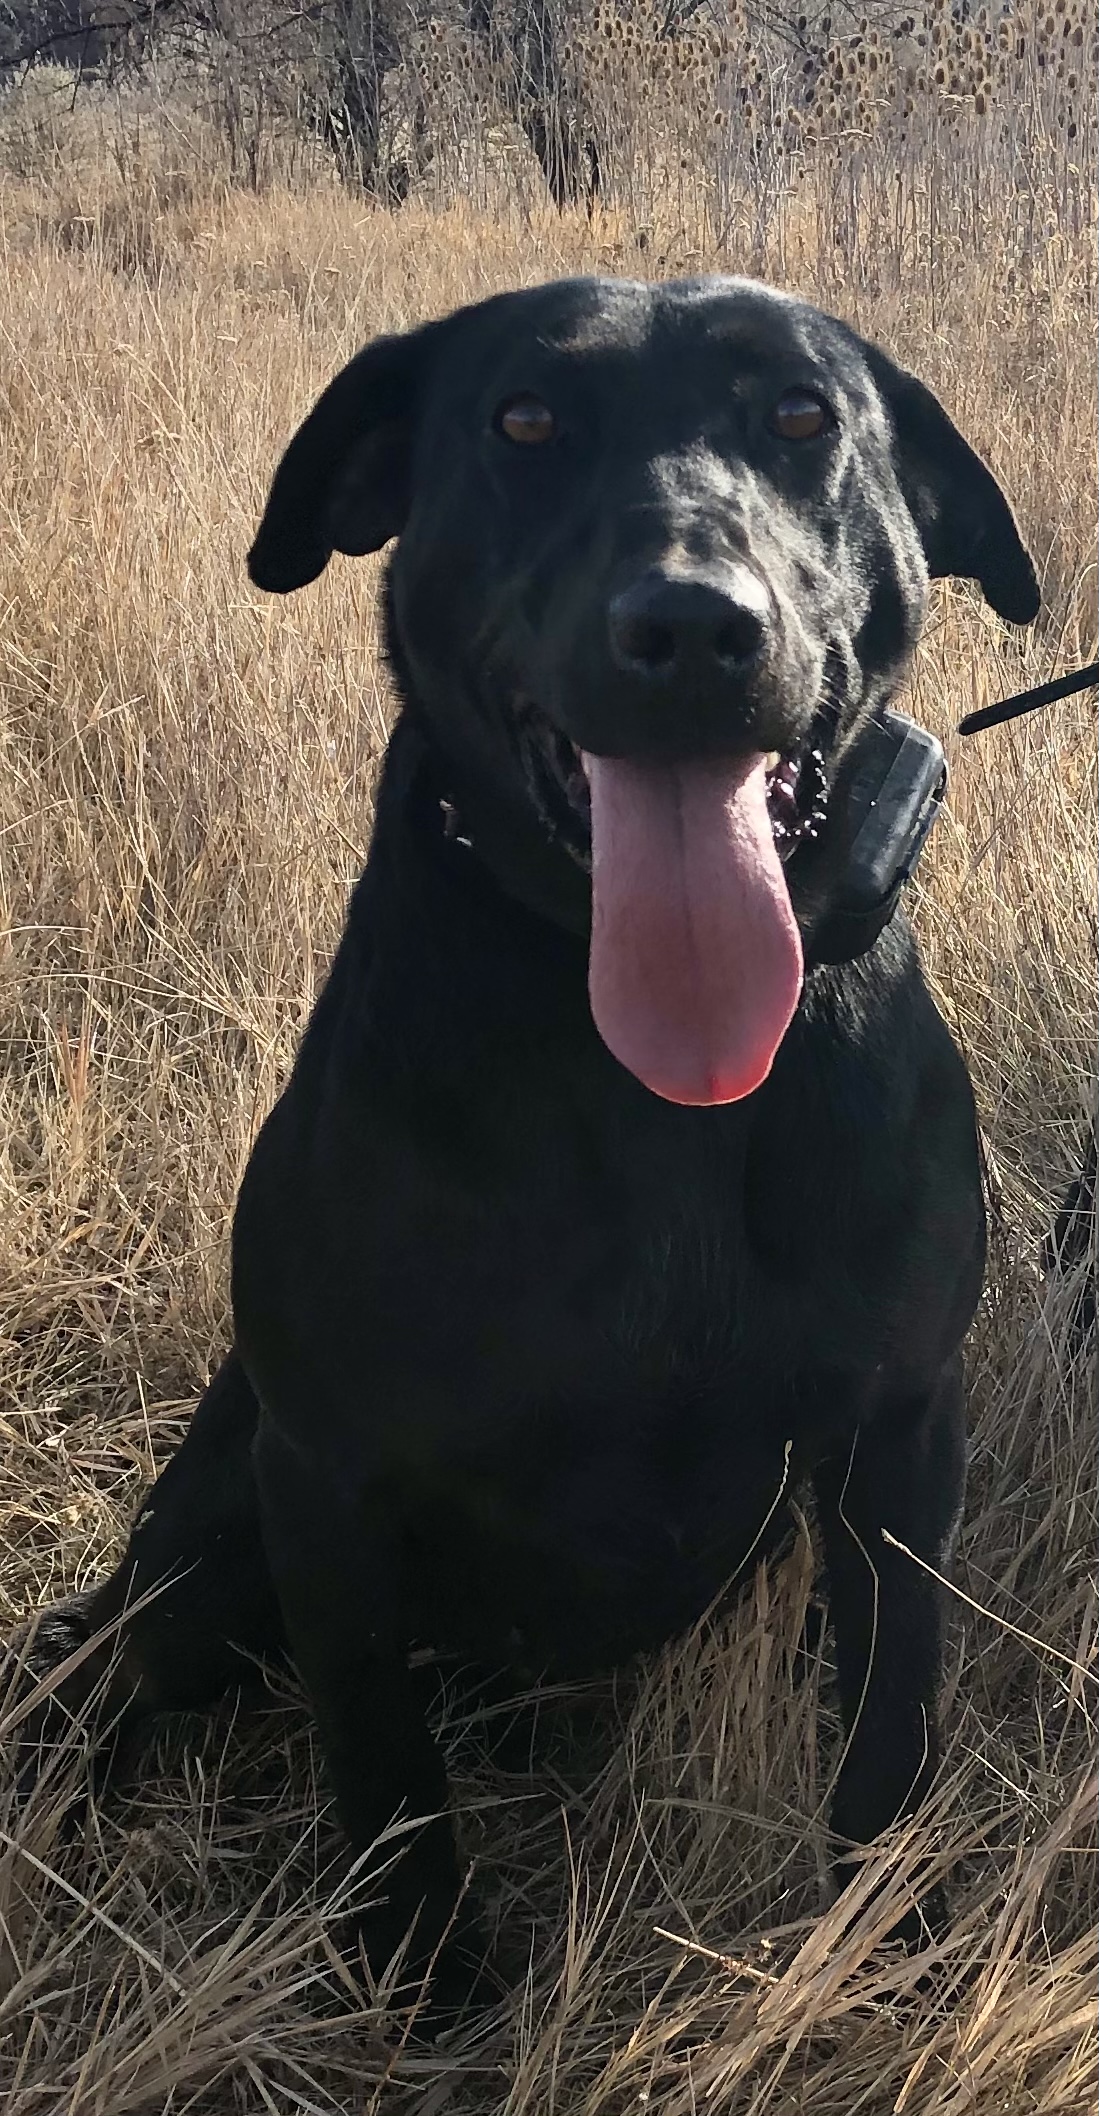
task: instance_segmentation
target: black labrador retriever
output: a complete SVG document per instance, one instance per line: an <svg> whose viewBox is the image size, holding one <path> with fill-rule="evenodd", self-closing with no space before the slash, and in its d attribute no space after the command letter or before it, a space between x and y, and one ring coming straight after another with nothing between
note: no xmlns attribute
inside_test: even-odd
<svg viewBox="0 0 1099 2116"><path fill-rule="evenodd" d="M136 1713L210 1703L258 1657L289 1651L308 1689L348 1838L363 1851L399 1812L435 1818L411 1836L363 1938L380 1965L411 1931L409 1964L435 1959L438 1992L461 1990L481 1947L460 1893L443 1766L407 1666L413 1640L533 1675L600 1670L682 1633L776 1542L789 1494L811 1479L824 1545L847 1741L830 1818L839 1862L919 1801L936 1769L941 1613L931 1569L945 1565L962 1502L965 1443L958 1351L982 1286L984 1226L972 1096L964 1064L929 996L903 912L864 946L836 942L859 764L913 653L932 576L972 576L1003 619L1031 621L1039 593L1005 496L927 389L835 319L748 280L660 285L580 279L505 295L369 346L326 389L283 457L249 561L252 580L277 594L303 588L332 556L394 547L384 583L388 655L403 707L385 757L369 858L290 1080L257 1141L237 1204L233 1244L234 1346L138 1519L123 1565L104 1586L40 1618L28 1662L40 1674L105 1624L119 1631L111 1702ZM107 1665L106 1647L60 1685L75 1704Z"/></svg>

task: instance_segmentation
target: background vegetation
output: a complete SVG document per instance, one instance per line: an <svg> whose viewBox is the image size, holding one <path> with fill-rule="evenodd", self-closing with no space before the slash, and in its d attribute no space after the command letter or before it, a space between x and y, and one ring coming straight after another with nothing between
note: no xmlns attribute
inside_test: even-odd
<svg viewBox="0 0 1099 2116"><path fill-rule="evenodd" d="M254 595L242 568L271 466L316 389L363 339L499 287L571 271L756 270L824 301L921 370L1008 485L1037 556L1047 601L1031 636L1011 635L960 585L938 593L907 704L946 737L963 710L1096 654L1094 263L1094 24L1072 0L958 21L944 7L859 18L629 11L469 18L413 6L380 20L250 3L213 9L7 19L8 60L67 23L66 64L9 65L0 134L0 1627L104 1567L227 1339L225 1232L249 1144L286 1071L361 861L390 703L376 657L375 566L342 562L289 605ZM144 1773L62 1838L62 1792L84 1768L81 1734L23 1815L0 1774L0 2097L11 2116L254 2116L273 2111L564 2116L814 2115L1079 2116L1096 2101L1094 1346L1070 1328L1085 1270L1045 1283L1039 1243L1092 1120L1095 977L1095 708L1086 700L950 748L953 798L922 871L918 924L939 995L974 1069L985 1133L994 1236L988 1289L971 1345L972 1479L953 1596L944 1780L932 1813L902 1838L889 1895L822 1915L822 1820L837 1732L829 1651L791 1682L813 1574L807 1538L727 1622L593 1694L543 1703L560 1733L553 1765L533 1780L501 1773L457 1696L445 1723L467 1845L493 1912L519 1950L516 1993L486 2025L429 2057L382 2037L387 2014L343 1982L329 1947L341 1852L299 1700L158 1737ZM955 1867L953 1932L931 1959L898 1968L873 1952L906 1870L923 1855Z"/></svg>

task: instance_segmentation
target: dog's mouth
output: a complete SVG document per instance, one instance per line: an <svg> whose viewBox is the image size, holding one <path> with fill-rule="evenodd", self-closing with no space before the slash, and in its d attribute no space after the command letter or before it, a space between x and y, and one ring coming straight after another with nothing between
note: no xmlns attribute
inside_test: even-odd
<svg viewBox="0 0 1099 2116"><path fill-rule="evenodd" d="M583 752L536 709L524 703L512 720L529 797L544 826L591 875L592 913L589 989L593 1018L610 1051L654 1093L685 1105L725 1103L747 1096L765 1080L799 1003L803 973L801 937L789 894L787 867L800 846L818 835L827 816L829 748L836 715L824 707L792 753L662 761L607 757Z"/></svg>
<svg viewBox="0 0 1099 2116"><path fill-rule="evenodd" d="M582 751L534 706L525 702L515 708L514 723L519 758L531 803L545 829L589 875L592 863L590 782ZM831 706L820 706L801 744L788 754L772 753L765 759L767 807L774 841L784 866L801 846L818 838L827 818L829 788L827 761L835 728L835 712Z"/></svg>

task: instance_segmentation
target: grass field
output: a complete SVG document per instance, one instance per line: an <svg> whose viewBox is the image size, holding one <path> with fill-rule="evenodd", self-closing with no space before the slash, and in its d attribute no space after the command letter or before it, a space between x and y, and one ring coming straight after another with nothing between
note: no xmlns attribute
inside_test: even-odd
<svg viewBox="0 0 1099 2116"><path fill-rule="evenodd" d="M1093 1346L1069 1342L1073 1282L1042 1281L1039 1242L1086 1134L1095 1087L1095 707L1085 701L950 748L952 799L923 871L917 916L936 989L974 1070L987 1146L993 1237L987 1294L970 1345L973 1465L953 1594L943 1785L930 1813L904 1837L886 1896L854 1921L822 1908L823 1812L836 1725L828 1658L795 1689L789 1672L813 1578L807 1541L722 1624L583 1702L555 1773L530 1782L495 1770L479 1727L454 1712L447 1731L464 1836L493 1915L530 1958L527 1981L490 2021L428 2056L382 2034L386 2015L342 1979L327 1939L340 1895L339 1846L298 1699L159 1737L142 1778L95 1807L74 1842L58 1833L64 1786L82 1773L81 1737L23 1814L0 1786L0 2102L10 2116L262 2116L262 2112L478 2112L478 2116L794 2116L1081 2116L1095 2104L1096 1544ZM288 604L252 592L242 563L275 455L320 384L362 339L501 286L583 268L633 272L741 263L678 226L638 247L629 217L378 209L324 184L243 194L130 143L125 152L87 142L0 186L0 1625L103 1568L227 1340L227 1219L252 1138L287 1069L363 856L389 703L376 659L375 566L343 562ZM809 200L784 221L782 270L921 369L1011 491L1046 585L1045 614L1027 639L1006 632L965 588L938 592L907 704L944 736L964 710L1095 654L1094 265L1088 239L1056 226L1025 259L990 240L954 256L948 273L840 282ZM926 1854L953 1866L954 1926L933 1960L898 1967L873 1952L906 1869Z"/></svg>

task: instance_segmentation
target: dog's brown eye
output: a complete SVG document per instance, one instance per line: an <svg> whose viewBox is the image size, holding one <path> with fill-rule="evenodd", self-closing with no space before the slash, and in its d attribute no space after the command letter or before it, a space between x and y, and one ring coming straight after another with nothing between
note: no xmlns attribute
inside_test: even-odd
<svg viewBox="0 0 1099 2116"><path fill-rule="evenodd" d="M512 442L523 445L540 445L554 438L556 426L553 414L547 405L533 395L520 395L506 402L498 411L496 421L499 431Z"/></svg>
<svg viewBox="0 0 1099 2116"><path fill-rule="evenodd" d="M825 429L830 417L828 406L810 391L795 389L785 393L774 407L770 422L774 431L783 439L794 441L806 440L816 437Z"/></svg>

